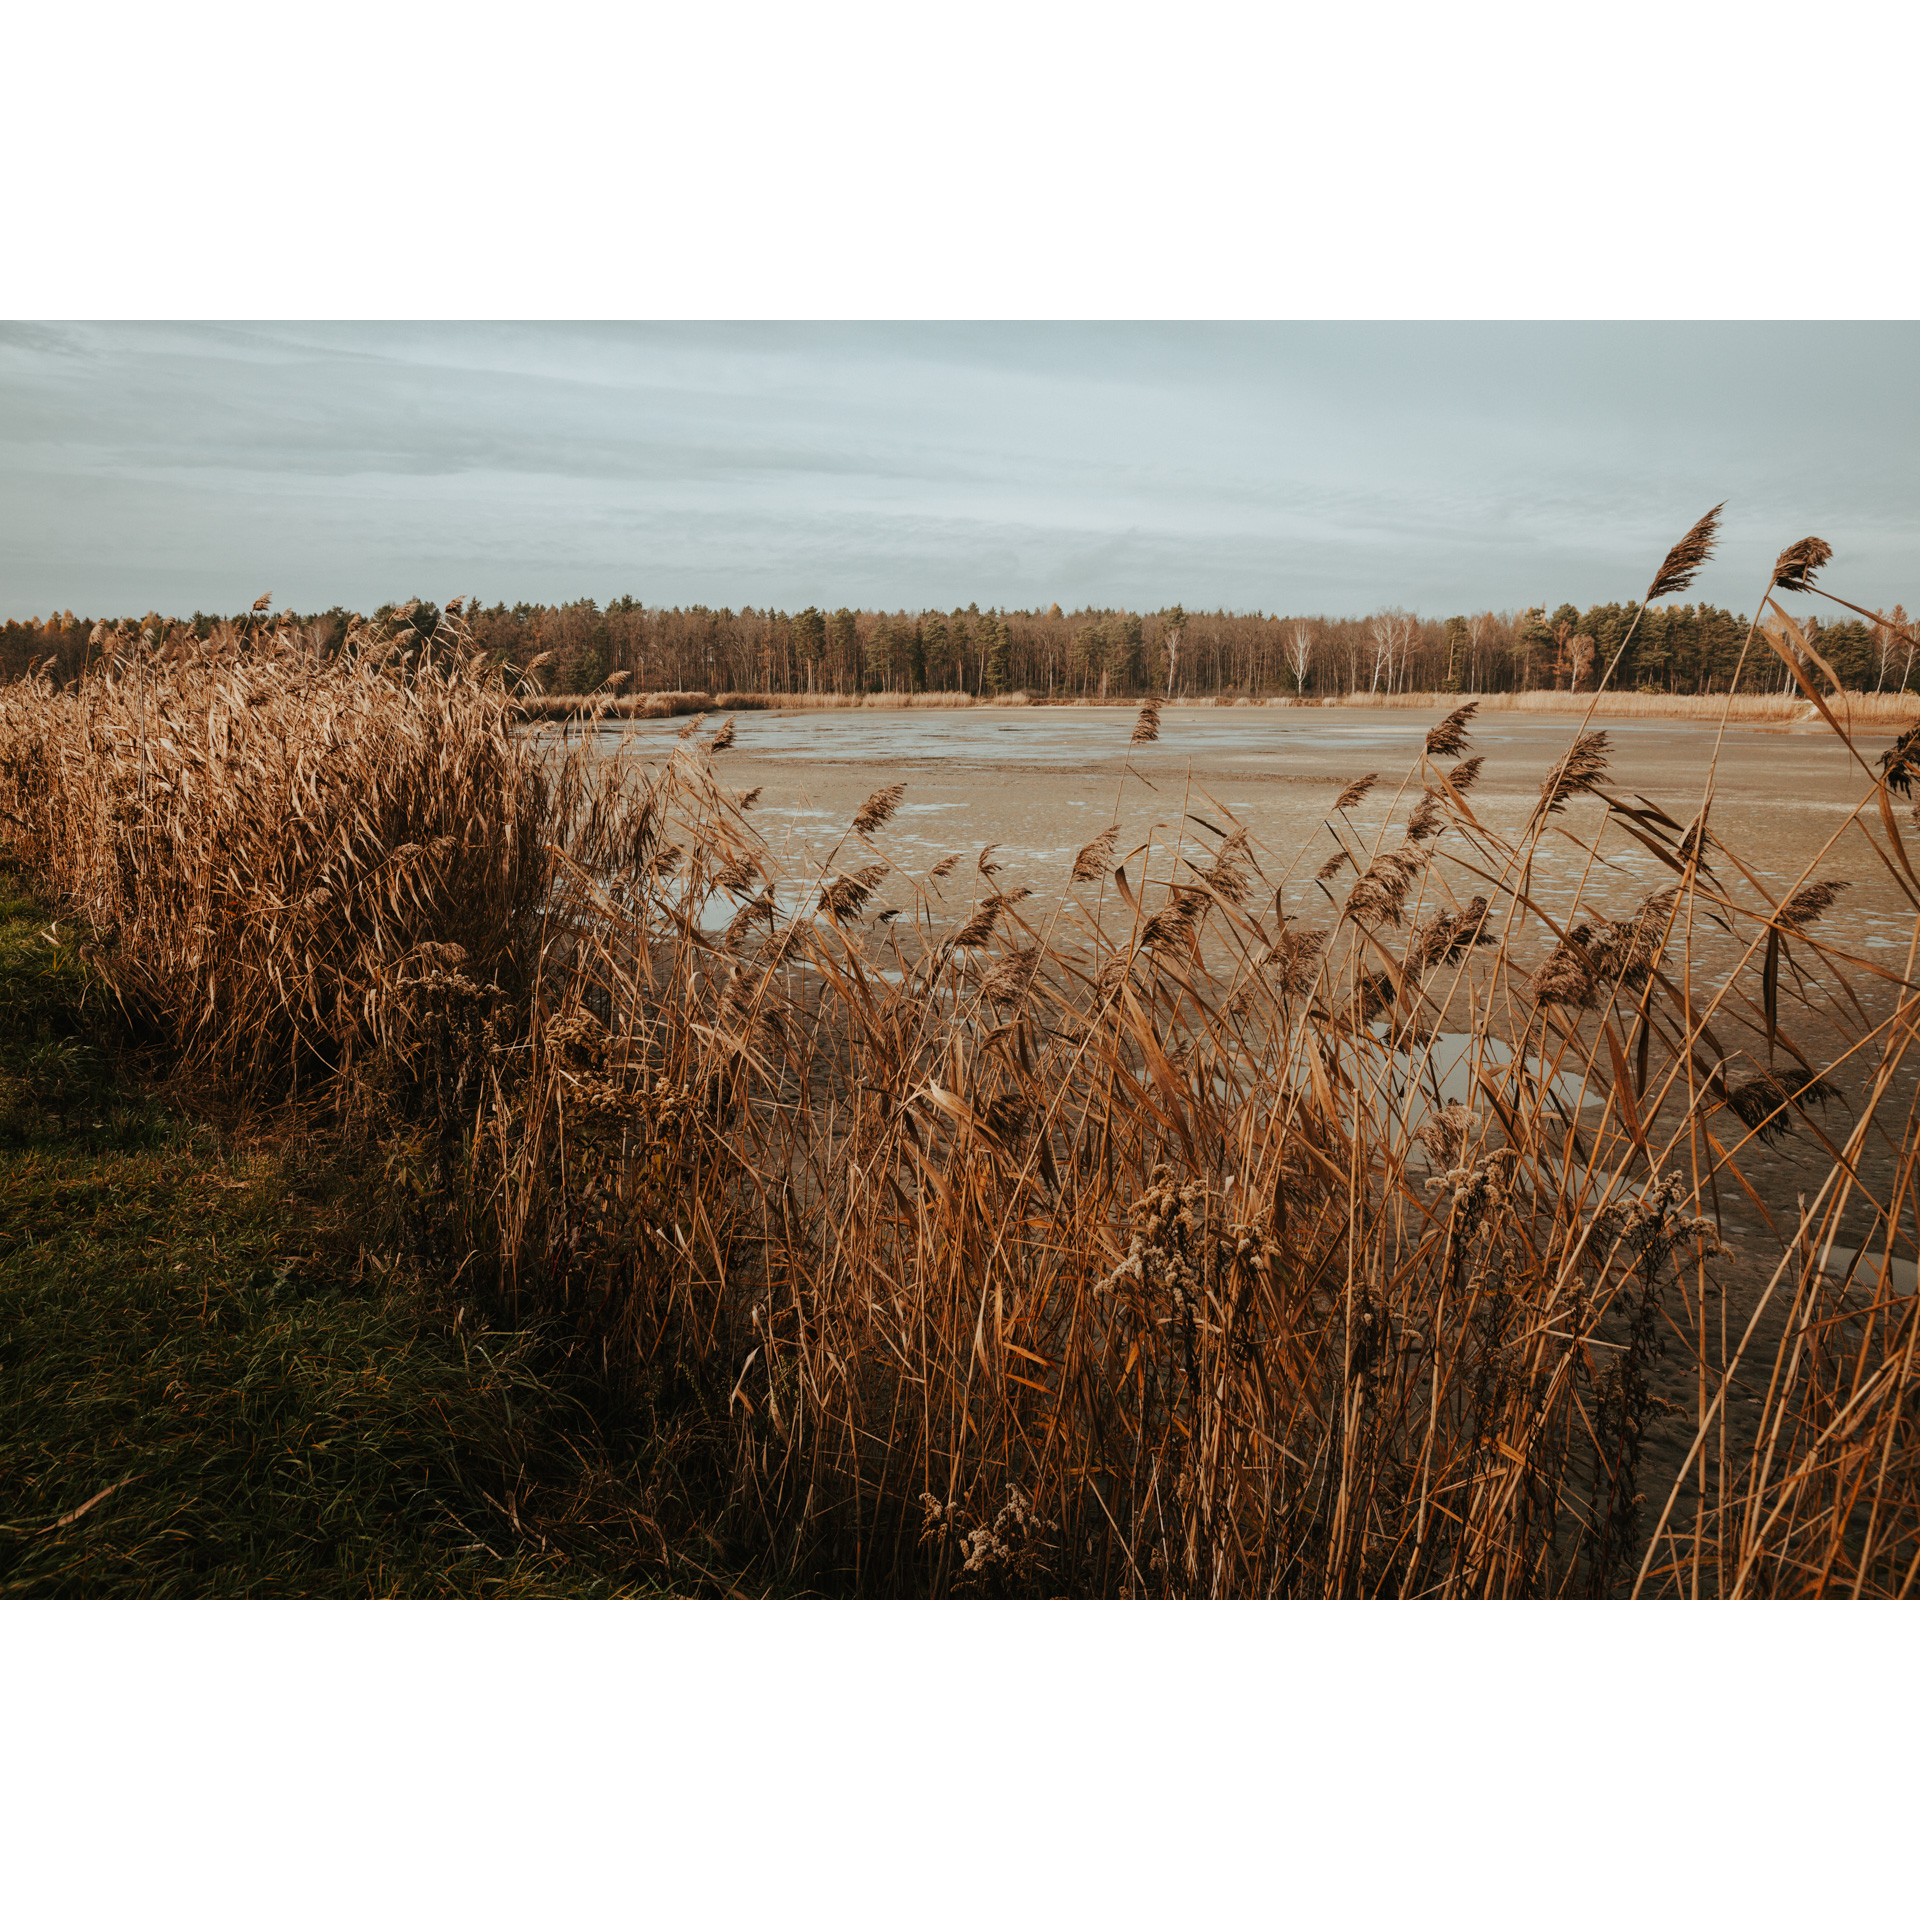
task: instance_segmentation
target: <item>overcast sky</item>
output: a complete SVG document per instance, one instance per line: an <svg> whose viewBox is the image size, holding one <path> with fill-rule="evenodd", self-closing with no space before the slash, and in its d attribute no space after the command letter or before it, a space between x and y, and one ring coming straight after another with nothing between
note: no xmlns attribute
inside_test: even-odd
<svg viewBox="0 0 1920 1920"><path fill-rule="evenodd" d="M0 613L234 610L264 591L301 610L470 592L490 602L635 595L647 603L779 606L1194 605L1347 615L1395 604L1428 614L1637 597L1670 542L1715 501L1728 501L1723 552L1695 593L1749 612L1774 552L1807 533L1833 543L1832 589L1867 605L1920 604L1920 327L1912 323L612 324L152 323L0 325Z"/></svg>

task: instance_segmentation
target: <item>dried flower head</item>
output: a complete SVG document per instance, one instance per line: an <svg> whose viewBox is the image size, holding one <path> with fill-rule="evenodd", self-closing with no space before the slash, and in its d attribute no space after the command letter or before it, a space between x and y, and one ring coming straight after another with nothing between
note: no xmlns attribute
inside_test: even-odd
<svg viewBox="0 0 1920 1920"><path fill-rule="evenodd" d="M1416 843L1409 842L1379 854L1355 884L1345 904L1344 913L1363 925L1398 924L1412 884L1427 864L1428 853Z"/></svg>
<svg viewBox="0 0 1920 1920"><path fill-rule="evenodd" d="M1417 930L1409 943L1404 969L1415 977L1439 965L1455 967L1476 947L1497 945L1496 937L1484 930L1490 909L1486 897L1475 895L1467 906L1455 912L1443 912Z"/></svg>
<svg viewBox="0 0 1920 1920"><path fill-rule="evenodd" d="M1274 943L1261 962L1262 969L1273 973L1275 986L1284 994L1302 994L1311 991L1318 977L1321 955L1331 936L1327 929L1297 933L1282 926Z"/></svg>
<svg viewBox="0 0 1920 1920"><path fill-rule="evenodd" d="M718 732L708 744L709 753L717 753L728 750L735 744L735 720L728 716Z"/></svg>
<svg viewBox="0 0 1920 1920"><path fill-rule="evenodd" d="M870 795L857 811L851 823L851 831L864 836L870 834L886 824L897 810L903 800L905 789L903 784L895 784L881 789Z"/></svg>
<svg viewBox="0 0 1920 1920"><path fill-rule="evenodd" d="M1796 592L1805 591L1813 584L1813 577L1832 557L1834 549L1826 542L1813 536L1791 544L1778 557L1771 584L1776 588Z"/></svg>
<svg viewBox="0 0 1920 1920"><path fill-rule="evenodd" d="M743 794L740 798L738 804L742 812L752 808L758 801L764 791L763 787L758 786Z"/></svg>
<svg viewBox="0 0 1920 1920"><path fill-rule="evenodd" d="M1737 1083L1723 1085L1723 1102L1762 1143L1771 1143L1791 1133L1793 1110L1824 1104L1837 1096L1834 1089L1802 1067L1774 1071L1760 1070Z"/></svg>
<svg viewBox="0 0 1920 1920"><path fill-rule="evenodd" d="M1323 883L1338 873L1343 866L1347 864L1350 856L1344 849L1330 856L1316 872L1316 880Z"/></svg>
<svg viewBox="0 0 1920 1920"><path fill-rule="evenodd" d="M1609 736L1605 730L1582 734L1550 772L1541 790L1540 811L1548 815L1564 810L1567 800L1577 794L1592 792L1607 779Z"/></svg>
<svg viewBox="0 0 1920 1920"><path fill-rule="evenodd" d="M1000 957L987 971L982 980L980 990L983 998L999 1006L1012 1006L1024 998L1031 985L1042 955L1037 947L1029 947Z"/></svg>
<svg viewBox="0 0 1920 1920"><path fill-rule="evenodd" d="M989 878L1003 870L1002 865L992 860L992 856L997 849L996 845L990 844L981 849L976 863L978 872L983 876Z"/></svg>
<svg viewBox="0 0 1920 1920"><path fill-rule="evenodd" d="M1465 795L1477 782L1484 764L1484 756L1475 756L1461 763L1447 773L1446 777L1457 794Z"/></svg>
<svg viewBox="0 0 1920 1920"><path fill-rule="evenodd" d="M1774 916L1781 927L1796 930L1812 924L1831 908L1841 892L1849 886L1849 881L1814 881L1795 891Z"/></svg>
<svg viewBox="0 0 1920 1920"><path fill-rule="evenodd" d="M1425 751L1431 757L1456 758L1468 743L1467 724L1477 710L1478 701L1470 701L1449 714L1426 734Z"/></svg>
<svg viewBox="0 0 1920 1920"><path fill-rule="evenodd" d="M952 938L949 944L952 948L982 949L988 945L1005 903L1002 897L996 894L983 901L972 916Z"/></svg>
<svg viewBox="0 0 1920 1920"><path fill-rule="evenodd" d="M1718 538L1718 523L1724 502L1707 512L1669 551L1646 594L1647 602L1685 591L1691 584L1697 572L1711 556Z"/></svg>
<svg viewBox="0 0 1920 1920"><path fill-rule="evenodd" d="M1352 782L1342 790L1333 803L1333 810L1347 810L1357 806L1381 777L1376 773L1364 776Z"/></svg>
<svg viewBox="0 0 1920 1920"><path fill-rule="evenodd" d="M860 869L855 874L838 876L821 888L819 909L837 922L858 918L872 895L890 870L885 864Z"/></svg>
<svg viewBox="0 0 1920 1920"><path fill-rule="evenodd" d="M1161 703L1157 697L1149 697L1140 708L1132 734L1130 744L1144 744L1158 741L1160 728L1159 711Z"/></svg>
<svg viewBox="0 0 1920 1920"><path fill-rule="evenodd" d="M1191 947L1194 931L1203 920L1211 904L1210 897L1199 889L1175 889L1169 905L1146 919L1142 926L1139 943L1142 950L1167 953L1186 953Z"/></svg>
<svg viewBox="0 0 1920 1920"><path fill-rule="evenodd" d="M1081 849L1075 859L1070 879L1073 884L1087 883L1103 878L1117 841L1118 824L1108 828Z"/></svg>
<svg viewBox="0 0 1920 1920"><path fill-rule="evenodd" d="M930 877L935 880L943 879L949 875L957 865L961 857L957 852L943 858L930 869Z"/></svg>
<svg viewBox="0 0 1920 1920"><path fill-rule="evenodd" d="M1445 827L1445 818L1437 797L1432 792L1424 792L1411 813L1406 828L1406 836L1410 841L1420 842L1437 836Z"/></svg>
<svg viewBox="0 0 1920 1920"><path fill-rule="evenodd" d="M1905 797L1911 793L1913 776L1920 771L1920 725L1901 732L1893 746L1880 756L1878 762L1889 790Z"/></svg>

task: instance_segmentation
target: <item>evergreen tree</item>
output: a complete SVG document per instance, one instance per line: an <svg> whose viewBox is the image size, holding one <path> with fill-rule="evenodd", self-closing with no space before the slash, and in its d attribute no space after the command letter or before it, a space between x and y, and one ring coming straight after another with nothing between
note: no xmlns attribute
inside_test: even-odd
<svg viewBox="0 0 1920 1920"><path fill-rule="evenodd" d="M809 606L792 621L793 641L801 659L807 665L808 691L818 691L815 683L818 669L826 656L826 617L816 608Z"/></svg>
<svg viewBox="0 0 1920 1920"><path fill-rule="evenodd" d="M988 691L996 694L1008 691L1010 678L1010 634L1006 625L994 614L990 613L982 618L981 628L985 650L985 681Z"/></svg>
<svg viewBox="0 0 1920 1920"><path fill-rule="evenodd" d="M832 615L827 627L832 672L837 683L843 676L857 688L860 672L860 664L855 615L843 606Z"/></svg>
<svg viewBox="0 0 1920 1920"><path fill-rule="evenodd" d="M927 689L938 691L948 690L952 661L952 641L946 620L937 612L930 612L922 616L919 628L922 650L922 666L923 682Z"/></svg>

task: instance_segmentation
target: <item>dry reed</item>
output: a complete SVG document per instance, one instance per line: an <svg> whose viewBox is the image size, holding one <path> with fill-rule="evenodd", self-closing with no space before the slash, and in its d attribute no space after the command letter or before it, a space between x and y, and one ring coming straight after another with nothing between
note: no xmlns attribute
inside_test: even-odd
<svg viewBox="0 0 1920 1920"><path fill-rule="evenodd" d="M362 635L330 662L264 634L222 655L165 635L142 669L105 656L67 691L35 678L0 693L0 800L9 847L92 933L105 979L196 1066L246 1098L322 1100L391 1140L446 1269L571 1324L612 1385L642 1395L682 1382L733 1463L732 1525L814 1585L841 1592L1222 1595L1902 1594L1920 1569L1917 1306L1888 1276L1912 1252L1920 1145L1911 990L1823 934L1840 885L1807 870L1779 898L1708 870L1671 822L1623 821L1604 787L1604 735L1575 740L1518 838L1506 839L1457 804L1464 780L1416 755L1407 834L1354 859L1361 878L1318 927L1259 917L1250 876L1303 865L1225 822L1204 862L1186 837L1157 842L1082 907L1078 945L978 854L985 894L954 912L897 867L807 873L783 863L694 751L649 774L598 742L520 728L525 703L465 644L456 613L430 661ZM1780 1259L1743 1325L1724 1326L1717 1215L1728 1192L1779 1193L1765 1161L1788 1124L1819 1140L1832 1172L1780 1226ZM1582 898L1550 919L1527 879L1543 831L1600 850L1628 824L1662 847L1676 881L1617 919ZM1878 1266L1829 1266L1845 1208L1872 1220ZM1066 886L1109 875L1112 829L1083 848ZM1677 1418L1685 1460L1655 1470L1648 1433ZM1895 836L1879 783L1846 829ZM1866 1187L1862 1154L1894 1141L1890 1183ZM1849 1131L1814 1116L1849 1072ZM883 881L912 903L857 925ZM899 795L883 788L852 824L883 826ZM1908 856L1875 838L1890 876Z"/></svg>

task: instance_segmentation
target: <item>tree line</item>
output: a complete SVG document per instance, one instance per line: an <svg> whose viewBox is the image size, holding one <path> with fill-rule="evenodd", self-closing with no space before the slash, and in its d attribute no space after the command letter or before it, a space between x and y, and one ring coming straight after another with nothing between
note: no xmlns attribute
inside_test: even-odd
<svg viewBox="0 0 1920 1920"><path fill-rule="evenodd" d="M611 601L461 607L475 640L502 661L535 672L548 691L589 693L620 673L624 692L698 688L715 693L1022 692L1043 698L1334 696L1366 691L1490 693L1591 688L1603 674L1611 688L1686 695L1725 691L1748 636L1748 617L1710 605L1567 604L1429 618L1392 607L1362 618L1188 610L951 608L910 611L662 607L627 596ZM96 620L65 611L0 626L0 673L12 678L36 660L63 681L82 671L89 649L144 627L244 643L264 627L295 632L319 652L333 649L357 626L395 635L408 628L429 645L443 609L429 600L383 605L366 621L338 605L323 612ZM1917 688L1914 638L1853 619L1829 624L1813 618L1805 633L1850 690ZM1788 691L1791 681L1776 654L1756 641L1740 674L1744 691ZM1903 608L1888 616L1904 629Z"/></svg>

